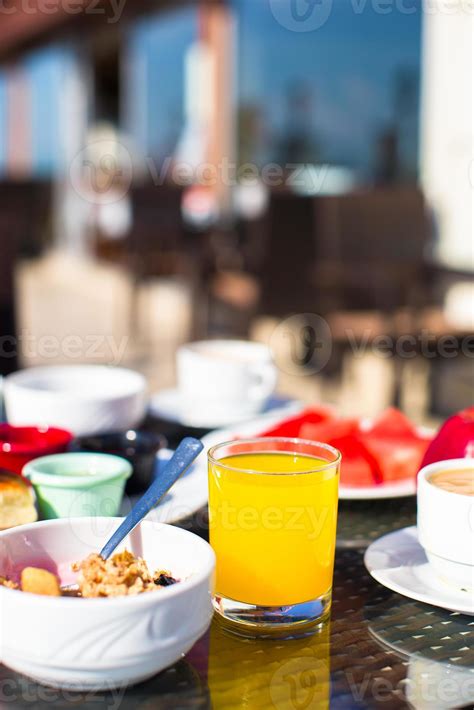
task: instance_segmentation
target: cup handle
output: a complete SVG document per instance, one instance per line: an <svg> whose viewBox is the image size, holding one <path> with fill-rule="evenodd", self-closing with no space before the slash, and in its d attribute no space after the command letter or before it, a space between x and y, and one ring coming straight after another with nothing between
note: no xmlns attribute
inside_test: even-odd
<svg viewBox="0 0 474 710"><path fill-rule="evenodd" d="M249 391L249 397L253 400L260 400L268 398L274 390L277 382L277 372L275 366L271 363L266 363L264 364L251 366L249 370L252 382Z"/></svg>

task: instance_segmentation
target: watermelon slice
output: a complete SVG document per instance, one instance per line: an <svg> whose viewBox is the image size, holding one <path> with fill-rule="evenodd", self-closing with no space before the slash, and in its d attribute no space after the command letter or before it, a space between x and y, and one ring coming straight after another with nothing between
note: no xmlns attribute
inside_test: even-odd
<svg viewBox="0 0 474 710"><path fill-rule="evenodd" d="M307 409L299 416L288 419L278 426L266 432L261 436L278 436L295 437L329 444L342 452L341 477L341 484L349 487L365 487L406 480L416 476L431 438L420 435L414 426L404 414L395 408L389 408L372 423L366 426L357 418L336 418L330 410L318 409Z"/></svg>
<svg viewBox="0 0 474 710"><path fill-rule="evenodd" d="M302 427L307 424L317 424L326 420L334 416L330 410L325 408L317 409L312 409L305 410L297 416L289 418L280 424L264 432L261 436L270 437L304 438L300 434Z"/></svg>
<svg viewBox="0 0 474 710"><path fill-rule="evenodd" d="M416 429L409 419L399 410L391 406L381 414L372 424L369 429L370 433L376 436L389 437L403 437L412 435L416 433Z"/></svg>
<svg viewBox="0 0 474 710"><path fill-rule="evenodd" d="M324 443L328 443L337 438L357 437L359 433L359 423L357 419L337 419L332 419L317 423L306 421L302 424L299 435L300 438L315 441L319 441Z"/></svg>
<svg viewBox="0 0 474 710"><path fill-rule="evenodd" d="M361 438L383 472L384 481L388 483L414 478L419 470L423 457L432 437L425 437L420 435L407 417L397 410L392 408L382 414L369 429L361 434Z"/></svg>
<svg viewBox="0 0 474 710"><path fill-rule="evenodd" d="M341 485L352 487L368 487L383 483L383 476L377 462L367 449L362 442L352 435L332 438L328 443L338 449L342 455L340 478Z"/></svg>

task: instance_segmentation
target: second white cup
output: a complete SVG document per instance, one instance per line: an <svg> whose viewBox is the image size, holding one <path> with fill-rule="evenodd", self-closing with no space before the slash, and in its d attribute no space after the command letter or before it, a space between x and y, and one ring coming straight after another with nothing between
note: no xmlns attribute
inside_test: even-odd
<svg viewBox="0 0 474 710"><path fill-rule="evenodd" d="M181 413L189 423L195 426L208 426L211 421L223 426L255 415L261 412L275 388L277 380L277 372L269 348L263 344L237 340L208 340L188 344L179 348L177 354L177 377L181 406Z"/></svg>

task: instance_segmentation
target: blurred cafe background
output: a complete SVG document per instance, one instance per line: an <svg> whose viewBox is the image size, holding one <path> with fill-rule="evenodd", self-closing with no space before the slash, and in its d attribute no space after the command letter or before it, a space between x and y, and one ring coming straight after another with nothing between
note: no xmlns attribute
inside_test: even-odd
<svg viewBox="0 0 474 710"><path fill-rule="evenodd" d="M350 1L346 0L147 0L11 0L0 7L0 375L29 365L84 362L123 364L145 373L153 391L173 384L176 347L192 338L241 337L270 343L280 371L280 393L312 402L334 402L343 412L372 415L394 402L418 422L438 419L473 403L473 213L474 169L472 99L472 8L461 0Z"/></svg>

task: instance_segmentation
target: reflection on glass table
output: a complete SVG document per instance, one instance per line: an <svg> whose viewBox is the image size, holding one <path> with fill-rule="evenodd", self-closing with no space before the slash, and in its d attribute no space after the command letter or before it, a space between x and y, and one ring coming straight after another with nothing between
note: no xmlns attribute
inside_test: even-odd
<svg viewBox="0 0 474 710"><path fill-rule="evenodd" d="M391 598L366 609L366 616L369 622L368 631L384 649L394 652L407 663L407 673L405 683L405 694L407 700L415 710L430 710L434 708L441 710L452 708L470 707L474 706L474 649L472 643L473 632L466 621L469 617L427 606L400 597Z"/></svg>
<svg viewBox="0 0 474 710"><path fill-rule="evenodd" d="M330 626L327 622L317 633L301 639L278 641L246 639L227 633L215 619L210 632L210 645L208 675L208 682L213 710L223 710L230 707L234 710L256 708L274 708L278 710L293 708L311 708L317 710L329 709L330 691Z"/></svg>

